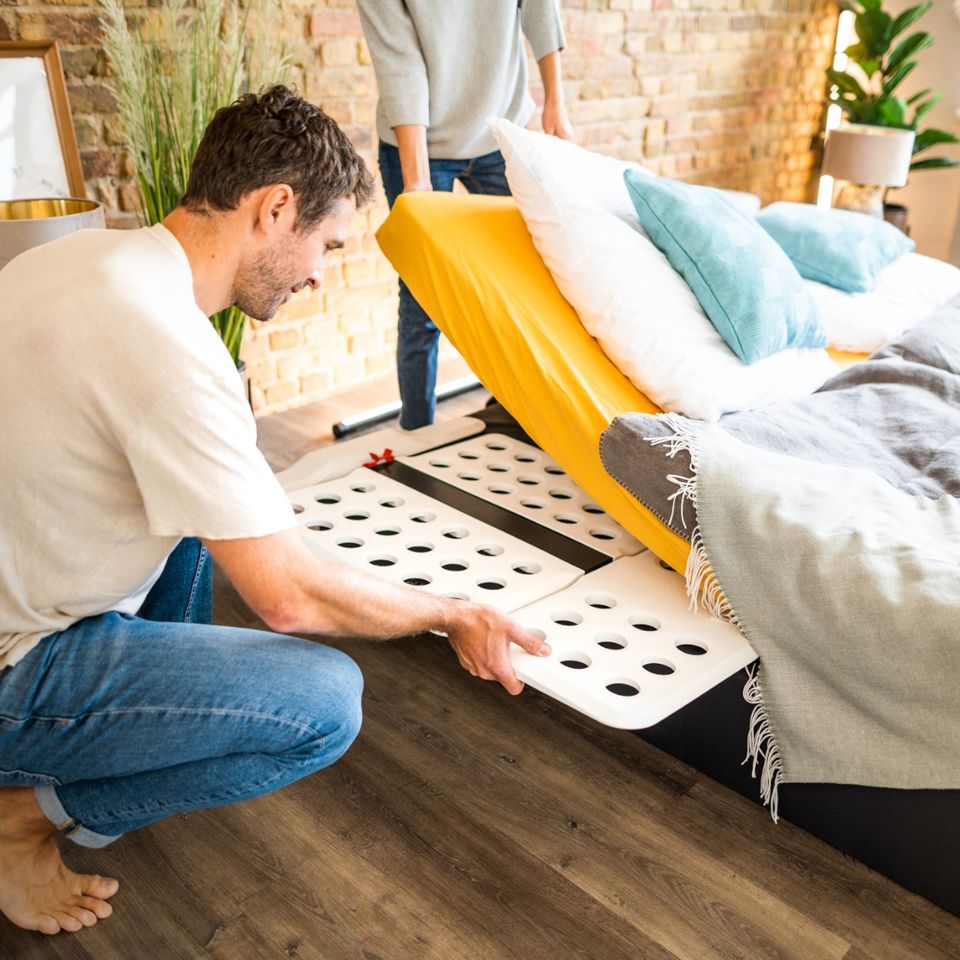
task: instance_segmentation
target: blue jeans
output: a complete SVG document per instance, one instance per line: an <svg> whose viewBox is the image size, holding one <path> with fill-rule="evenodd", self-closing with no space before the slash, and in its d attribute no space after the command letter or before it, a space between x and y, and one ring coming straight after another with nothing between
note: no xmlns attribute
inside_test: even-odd
<svg viewBox="0 0 960 960"><path fill-rule="evenodd" d="M434 422L438 330L401 280L400 284L397 359L398 382L402 407L400 424L403 429L414 429ZM430 175L434 190L450 192L457 178L472 194L509 195L510 191L505 175L503 158L498 150L489 154L466 160L430 159ZM398 148L380 141L379 150L379 164L389 207L403 191L403 181Z"/></svg>
<svg viewBox="0 0 960 960"><path fill-rule="evenodd" d="M67 836L82 846L102 847L124 833L173 814L245 800L274 790L335 762L352 743L360 728L362 677L356 663L339 651L301 639L262 631L209 625L212 592L210 558L197 540L185 539L176 547L137 616L109 613L83 620L44 639L16 665L0 673L0 787L33 786L42 812Z"/></svg>

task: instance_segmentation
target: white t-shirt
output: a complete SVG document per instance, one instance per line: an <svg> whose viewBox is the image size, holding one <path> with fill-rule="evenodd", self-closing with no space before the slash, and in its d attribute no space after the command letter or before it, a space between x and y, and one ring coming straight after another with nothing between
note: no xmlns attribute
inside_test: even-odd
<svg viewBox="0 0 960 960"><path fill-rule="evenodd" d="M227 539L269 535L295 525L290 503L256 446L256 427L232 359L194 299L190 263L174 235L160 225L132 231L84 230L22 254L0 271L0 670L19 661L41 638L83 618L109 611L135 614L180 537Z"/></svg>

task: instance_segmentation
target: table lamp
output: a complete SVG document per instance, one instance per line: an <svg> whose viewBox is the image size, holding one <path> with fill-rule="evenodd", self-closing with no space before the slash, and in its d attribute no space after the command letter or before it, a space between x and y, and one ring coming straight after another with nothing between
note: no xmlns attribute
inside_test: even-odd
<svg viewBox="0 0 960 960"><path fill-rule="evenodd" d="M906 184L910 166L915 135L913 130L858 124L849 124L831 130L827 136L821 173L846 182L837 195L835 206L883 218L883 194L888 187L900 187Z"/></svg>
<svg viewBox="0 0 960 960"><path fill-rule="evenodd" d="M80 229L92 227L105 227L104 210L99 202L83 199L59 198L0 200L0 270L16 256L29 249Z"/></svg>

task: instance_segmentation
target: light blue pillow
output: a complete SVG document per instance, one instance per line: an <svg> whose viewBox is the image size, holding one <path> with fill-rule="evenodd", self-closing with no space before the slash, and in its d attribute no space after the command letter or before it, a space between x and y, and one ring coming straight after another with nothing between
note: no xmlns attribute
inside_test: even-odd
<svg viewBox="0 0 960 960"><path fill-rule="evenodd" d="M915 249L915 243L896 227L879 218L843 209L822 209L810 204L776 202L759 211L755 219L784 250L802 276L850 292L867 292L874 286L879 272L892 261Z"/></svg>
<svg viewBox="0 0 960 960"><path fill-rule="evenodd" d="M821 347L827 344L817 307L797 271L784 252L758 224L731 205L718 190L627 170L623 176L644 230L692 289L706 314L734 353L748 365L789 347Z"/></svg>

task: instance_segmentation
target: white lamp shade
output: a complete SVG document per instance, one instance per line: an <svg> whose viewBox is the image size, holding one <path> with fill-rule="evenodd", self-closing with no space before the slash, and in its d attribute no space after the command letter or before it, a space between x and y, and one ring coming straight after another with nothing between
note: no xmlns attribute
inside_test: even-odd
<svg viewBox="0 0 960 960"><path fill-rule="evenodd" d="M821 173L835 178L859 184L887 187L901 187L907 182L915 135L913 131L879 126L851 124L831 130L827 136Z"/></svg>

